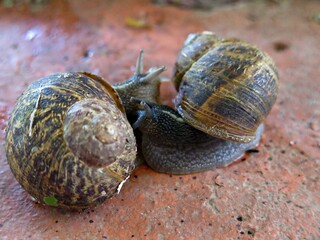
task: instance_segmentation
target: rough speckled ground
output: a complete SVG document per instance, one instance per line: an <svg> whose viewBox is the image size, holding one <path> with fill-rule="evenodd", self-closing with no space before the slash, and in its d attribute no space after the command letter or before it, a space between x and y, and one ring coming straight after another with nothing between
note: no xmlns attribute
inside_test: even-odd
<svg viewBox="0 0 320 240"><path fill-rule="evenodd" d="M0 168L0 239L204 239L320 239L320 192L319 176L320 154L320 47L320 1L256 1L223 6L205 12L154 5L145 0L101 1L70 1L53 1L44 6L33 7L19 4L13 8L0 7ZM4 135L7 119L17 97L29 83L47 74L60 71L87 70L101 75L113 83L123 81L132 74L137 54L142 47L145 51L146 68L155 65L166 65L169 69L163 76L170 77L177 52L188 33L203 30L211 30L222 36L238 37L253 43L269 53L274 59L279 69L281 81L280 92L277 102L266 122L266 127L258 153L254 152L228 167L191 175L177 176L156 173L146 166L141 166L124 186L120 194L97 208L80 212L65 212L33 203L15 180L8 167L3 149ZM163 96L173 96L172 87L167 84L162 88L167 91ZM133 19L142 21L142 28L132 28Z"/></svg>

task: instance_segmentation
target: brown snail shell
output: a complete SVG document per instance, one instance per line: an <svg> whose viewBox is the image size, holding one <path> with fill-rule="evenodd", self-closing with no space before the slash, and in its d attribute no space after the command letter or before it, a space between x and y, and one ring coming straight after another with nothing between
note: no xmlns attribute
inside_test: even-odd
<svg viewBox="0 0 320 240"><path fill-rule="evenodd" d="M6 132L6 139L5 148L8 162L15 177L25 190L38 201L53 206L73 208L81 208L95 205L114 195L128 177L133 169L136 156L136 143L132 128L126 118L121 101L116 91L103 79L95 75L82 72L74 73L58 73L43 78L30 85L19 98L9 120ZM114 150L114 154L108 154Z"/></svg>
<svg viewBox="0 0 320 240"><path fill-rule="evenodd" d="M276 99L278 91L278 74L275 66L272 60L268 55L252 45L237 39L229 38L226 39L220 38L210 32L201 32L203 33L190 34L180 52L177 58L173 80L179 92L175 102L177 111L181 114L185 121L194 127L213 136L224 139L240 142L249 142L254 139L257 129L269 113Z"/></svg>

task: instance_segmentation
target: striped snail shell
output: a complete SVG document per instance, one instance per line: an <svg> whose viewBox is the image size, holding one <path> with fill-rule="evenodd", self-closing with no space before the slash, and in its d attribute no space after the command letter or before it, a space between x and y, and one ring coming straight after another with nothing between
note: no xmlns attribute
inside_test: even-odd
<svg viewBox="0 0 320 240"><path fill-rule="evenodd" d="M269 113L276 100L278 91L278 74L275 66L272 60L267 54L250 44L240 40L232 38L223 39L218 37L210 32L204 32L196 34L190 34L177 58L173 80L178 90L178 95L175 101L177 111L182 115L185 121L194 127L218 138L240 142L249 142L254 139L257 129Z"/></svg>

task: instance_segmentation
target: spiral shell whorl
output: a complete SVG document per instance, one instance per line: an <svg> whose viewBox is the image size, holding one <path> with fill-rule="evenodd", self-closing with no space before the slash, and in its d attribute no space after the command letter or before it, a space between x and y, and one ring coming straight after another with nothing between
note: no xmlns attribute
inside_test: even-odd
<svg viewBox="0 0 320 240"><path fill-rule="evenodd" d="M102 167L114 162L119 155L123 152L126 144L127 138L126 134L129 127L126 123L126 118L116 106L104 101L95 99L86 99L78 102L71 106L66 115L64 122L64 136L68 145L74 154L91 166Z"/></svg>
<svg viewBox="0 0 320 240"><path fill-rule="evenodd" d="M116 105L120 103L118 96L108 90L111 86L96 76L83 73L61 73L48 76L30 85L18 100L9 120L6 136L5 150L9 164L18 182L38 201L61 207L82 208L99 203L115 194L120 183L128 177L134 166L136 151L134 136L131 128L127 129L127 140L124 147L124 153L119 155L115 161L106 166L92 166L83 161L70 150L64 137L64 124L66 113L72 105L87 98L111 103ZM49 198L54 199L52 203L45 202ZM127 158L121 158L126 154ZM119 111L122 113L123 108Z"/></svg>

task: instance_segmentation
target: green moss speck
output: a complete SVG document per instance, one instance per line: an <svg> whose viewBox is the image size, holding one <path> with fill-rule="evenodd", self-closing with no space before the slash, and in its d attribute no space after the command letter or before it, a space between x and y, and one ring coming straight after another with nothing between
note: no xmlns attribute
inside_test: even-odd
<svg viewBox="0 0 320 240"><path fill-rule="evenodd" d="M44 197L43 200L44 203L51 206L58 206L58 201L55 197L51 196L47 196L49 197Z"/></svg>

